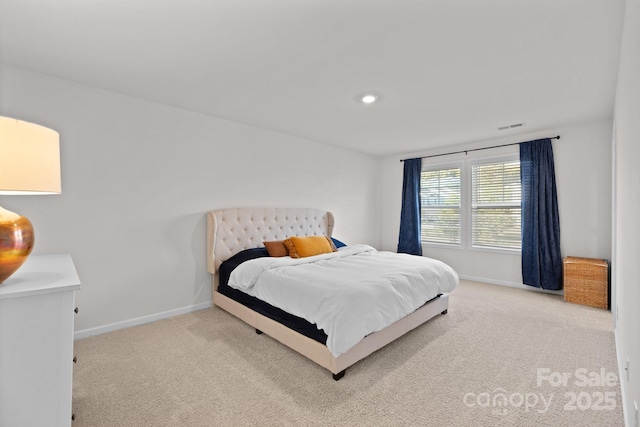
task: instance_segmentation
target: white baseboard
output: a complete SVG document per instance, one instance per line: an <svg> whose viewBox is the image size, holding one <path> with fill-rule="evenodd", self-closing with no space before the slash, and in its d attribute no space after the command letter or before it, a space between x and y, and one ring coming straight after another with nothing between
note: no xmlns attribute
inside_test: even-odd
<svg viewBox="0 0 640 427"><path fill-rule="evenodd" d="M554 294L559 295L564 295L563 290L556 291L552 290L548 290L525 285L520 283L501 281L497 280L465 275L459 275L460 279L478 282L498 285L503 286L510 287L532 291Z"/></svg>
<svg viewBox="0 0 640 427"><path fill-rule="evenodd" d="M76 331L74 334L74 339L81 339L110 332L129 327L145 324L179 315L210 308L212 302L201 303L140 317L110 324L92 328ZM539 292L563 295L563 291L556 291L546 290L512 282L502 281L473 276L463 275L459 275L460 279L516 288Z"/></svg>
<svg viewBox="0 0 640 427"><path fill-rule="evenodd" d="M618 373L619 381L621 392L621 399L623 408L623 414L625 421L625 425L632 426L633 416L630 412L630 408L627 407L627 389L625 365L626 365L625 360L623 360L622 352L620 351L618 335L618 327L614 331L614 337L617 360L618 368Z"/></svg>
<svg viewBox="0 0 640 427"><path fill-rule="evenodd" d="M172 317L178 315L184 314L209 308L211 307L211 301L201 303L149 315L97 327L76 331L74 334L74 340L80 339L115 331L121 329L144 324Z"/></svg>

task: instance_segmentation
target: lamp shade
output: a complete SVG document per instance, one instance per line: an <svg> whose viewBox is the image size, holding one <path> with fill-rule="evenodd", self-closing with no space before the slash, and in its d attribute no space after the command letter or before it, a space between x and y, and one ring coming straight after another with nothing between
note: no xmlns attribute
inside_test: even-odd
<svg viewBox="0 0 640 427"><path fill-rule="evenodd" d="M61 192L60 156L59 147L59 134L55 131L42 126L6 117L0 117L0 194L8 195L23 194L56 194Z"/></svg>

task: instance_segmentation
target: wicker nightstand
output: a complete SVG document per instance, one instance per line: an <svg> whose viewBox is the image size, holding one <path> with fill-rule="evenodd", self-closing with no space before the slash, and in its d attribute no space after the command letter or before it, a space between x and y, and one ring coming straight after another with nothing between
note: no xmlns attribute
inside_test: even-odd
<svg viewBox="0 0 640 427"><path fill-rule="evenodd" d="M575 257L566 257L563 262L564 278L564 301L598 308L609 309L609 273L608 269L609 265L607 260Z"/></svg>

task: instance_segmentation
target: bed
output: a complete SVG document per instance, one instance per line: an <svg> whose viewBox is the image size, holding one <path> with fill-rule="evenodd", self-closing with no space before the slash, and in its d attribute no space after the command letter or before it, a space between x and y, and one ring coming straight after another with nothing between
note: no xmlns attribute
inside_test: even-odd
<svg viewBox="0 0 640 427"><path fill-rule="evenodd" d="M448 309L448 292L436 292L422 303L414 310L388 325L356 340L355 344L349 344L338 351L330 346L334 341L330 334L323 335L323 330L310 331L316 327L308 322L304 325L290 324L288 318L281 318L278 313L293 318L295 322L304 321L250 295L247 289L229 289L226 283L229 277L223 275L224 284L220 284L221 266L225 269L230 262L253 251L260 251L266 241L282 240L292 236L333 236L334 218L331 212L316 209L298 208L235 208L211 211L207 215L207 269L213 276L213 304L251 325L259 334L265 333L330 371L336 381L342 378L347 368L377 350L439 314L446 314ZM343 259L353 254L368 257L377 256L375 249L360 245L354 245L329 254L317 256L327 263L334 262L332 258ZM451 290L458 283L457 275L448 266L444 265L439 274L447 276L446 281L454 285L448 285L447 290ZM298 260L262 259L256 262L289 264ZM238 272L232 274L231 281L237 281ZM384 256L411 256L385 253ZM251 264L247 262L240 267L247 269Z"/></svg>

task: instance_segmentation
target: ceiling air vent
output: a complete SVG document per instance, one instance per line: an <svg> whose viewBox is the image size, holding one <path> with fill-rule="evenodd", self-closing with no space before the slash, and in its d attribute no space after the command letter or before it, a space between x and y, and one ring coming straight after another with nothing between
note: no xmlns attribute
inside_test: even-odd
<svg viewBox="0 0 640 427"><path fill-rule="evenodd" d="M498 127L498 130L504 130L521 127L524 126L524 122L520 122L522 123L516 123L508 125Z"/></svg>

